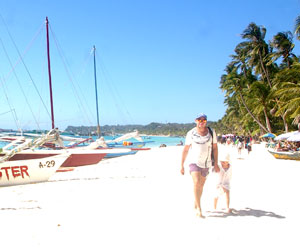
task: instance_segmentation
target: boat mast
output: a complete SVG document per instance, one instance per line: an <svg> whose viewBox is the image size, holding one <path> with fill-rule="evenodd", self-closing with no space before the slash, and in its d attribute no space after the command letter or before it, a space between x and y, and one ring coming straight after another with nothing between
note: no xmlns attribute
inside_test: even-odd
<svg viewBox="0 0 300 248"><path fill-rule="evenodd" d="M97 132L99 139L100 137L100 131L99 118L98 103L97 85L96 69L96 62L95 53L96 49L94 45L93 47L94 63L94 75L95 87L96 103L97 120Z"/></svg>
<svg viewBox="0 0 300 248"><path fill-rule="evenodd" d="M47 49L48 65L49 84L50 92L50 97L51 113L52 128L53 130L55 126L54 121L54 114L53 105L52 88L51 74L50 59L50 54L49 37L49 30L48 26L49 22L48 21L48 17L46 17L46 27L47 43Z"/></svg>

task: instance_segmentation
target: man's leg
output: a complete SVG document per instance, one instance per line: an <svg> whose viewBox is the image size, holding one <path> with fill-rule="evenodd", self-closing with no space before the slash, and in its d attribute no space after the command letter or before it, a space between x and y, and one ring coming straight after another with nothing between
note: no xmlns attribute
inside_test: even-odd
<svg viewBox="0 0 300 248"><path fill-rule="evenodd" d="M197 212L197 214L198 216L203 218L201 206L201 198L203 190L204 185L206 180L206 177L202 177L201 172L196 171L198 172L192 172L191 175L193 180L194 186L195 207Z"/></svg>

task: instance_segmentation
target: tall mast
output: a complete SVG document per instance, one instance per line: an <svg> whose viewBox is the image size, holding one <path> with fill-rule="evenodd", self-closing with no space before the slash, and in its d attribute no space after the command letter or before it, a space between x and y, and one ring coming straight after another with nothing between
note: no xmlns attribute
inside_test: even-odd
<svg viewBox="0 0 300 248"><path fill-rule="evenodd" d="M51 113L52 128L53 130L55 126L54 121L54 114L53 105L52 88L51 74L50 59L50 54L49 37L49 30L48 26L49 22L48 21L48 17L46 17L46 27L47 43L47 49L48 65L49 84L50 92L50 97Z"/></svg>
<svg viewBox="0 0 300 248"><path fill-rule="evenodd" d="M96 62L95 53L96 49L94 45L93 47L94 63L94 75L95 87L96 103L97 120L97 133L99 138L100 136L100 132L99 117L98 102L97 86L96 68Z"/></svg>

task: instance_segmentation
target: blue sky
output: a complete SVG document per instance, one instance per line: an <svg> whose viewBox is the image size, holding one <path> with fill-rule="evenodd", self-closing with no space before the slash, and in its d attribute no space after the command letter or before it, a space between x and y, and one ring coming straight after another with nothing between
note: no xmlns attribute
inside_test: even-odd
<svg viewBox="0 0 300 248"><path fill-rule="evenodd" d="M125 124L148 124L152 122L166 122L188 123L193 121L198 113L203 112L207 114L209 120L217 121L225 114L224 97L219 87L220 78L237 44L242 41L240 35L250 22L265 26L267 30L267 41L280 31L293 31L296 17L300 14L300 0L255 0L249 1L227 0L210 1L176 0L113 0L59 1L29 0L25 1L3 0L0 3L0 33L1 37L0 52L0 128L45 129L51 128L49 91L47 73L45 31L44 19L48 16L50 24L50 44L55 123L60 129L64 129L69 125L97 125L93 69L92 46L96 46L97 73L100 120L100 125ZM299 55L300 41L295 41L295 53ZM18 52L23 55L20 63ZM12 113L16 113L17 121L13 117ZM15 65L12 72L10 64ZM8 36L7 28L13 40Z"/></svg>

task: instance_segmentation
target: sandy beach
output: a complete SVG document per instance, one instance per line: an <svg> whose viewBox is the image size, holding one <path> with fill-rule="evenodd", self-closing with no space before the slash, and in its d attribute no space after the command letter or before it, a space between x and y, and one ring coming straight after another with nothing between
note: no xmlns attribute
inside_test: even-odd
<svg viewBox="0 0 300 248"><path fill-rule="evenodd" d="M154 148L148 151L142 151L134 155L101 161L99 164L77 168L73 171L56 173L49 182L29 185L0 188L1 246L6 247L168 247L195 247L280 247L299 247L297 227L300 219L298 193L300 186L300 161L278 160L268 153L262 145L254 145L250 155L244 150L240 158L233 149L233 171L231 197L231 206L234 210L232 214L227 214L221 209L226 202L222 197L219 201L221 208L214 212L213 207L214 177L211 173L207 180L202 198L202 207L206 219L196 218L193 206L193 184L186 165L186 175L180 175L180 160L183 147ZM223 149L221 144L218 149Z"/></svg>

